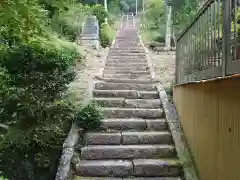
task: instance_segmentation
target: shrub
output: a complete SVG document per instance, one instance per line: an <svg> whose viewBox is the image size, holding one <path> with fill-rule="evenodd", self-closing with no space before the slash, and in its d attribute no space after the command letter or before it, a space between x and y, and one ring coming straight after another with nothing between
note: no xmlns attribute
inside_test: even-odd
<svg viewBox="0 0 240 180"><path fill-rule="evenodd" d="M41 120L42 115L38 113L41 108L45 106L45 103L50 102L59 97L66 88L68 83L69 83L75 78L75 74L71 67L74 63L74 59L78 56L74 48L67 48L60 44L58 48L53 42L43 41L40 37L37 41L33 41L28 44L21 44L13 49L9 49L7 53L0 64L6 71L9 77L8 84L9 92L4 92L1 104L4 107L0 113L0 117L1 121L6 122L10 120L13 120L17 122L21 120L27 120L29 124L31 121ZM36 108L34 113L33 114L34 108Z"/></svg>
<svg viewBox="0 0 240 180"><path fill-rule="evenodd" d="M85 131L92 130L99 128L101 124L100 121L103 117L102 113L98 106L97 106L95 102L90 102L90 103L80 108L80 109L76 114L75 121L78 126Z"/></svg>
<svg viewBox="0 0 240 180"><path fill-rule="evenodd" d="M115 31L112 28L109 24L102 24L101 28L100 29L100 40L101 46L105 48L106 47L110 46L113 40Z"/></svg>
<svg viewBox="0 0 240 180"><path fill-rule="evenodd" d="M52 25L53 29L70 40L70 41L74 41L76 38L76 37L81 29L82 22L84 21L84 18L89 12L90 11L88 6L86 6L79 4L73 5L69 4L71 5L68 5L68 10L63 10L55 12L52 18Z"/></svg>
<svg viewBox="0 0 240 180"><path fill-rule="evenodd" d="M11 179L22 180L30 180L34 179L38 180L45 179L54 179L55 177L62 149L62 145L67 135L72 121L74 117L75 110L73 106L69 102L65 101L58 101L51 103L47 104L41 109L41 113L45 115L45 122L40 122L30 127L26 126L26 124L19 124L16 126L12 127L1 142L0 145L0 168L4 173L5 176Z"/></svg>
<svg viewBox="0 0 240 180"><path fill-rule="evenodd" d="M167 88L165 90L167 95L170 102L173 103L173 84L172 84Z"/></svg>
<svg viewBox="0 0 240 180"><path fill-rule="evenodd" d="M91 12L92 10L92 14L96 16L99 22L99 26L100 25L105 22L105 17L106 19L109 15L105 10L103 5L99 4L93 6Z"/></svg>

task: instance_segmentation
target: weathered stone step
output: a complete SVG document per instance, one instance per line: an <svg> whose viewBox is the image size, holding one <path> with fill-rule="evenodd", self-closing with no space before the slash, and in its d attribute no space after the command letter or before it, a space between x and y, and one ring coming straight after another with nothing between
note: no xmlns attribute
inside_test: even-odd
<svg viewBox="0 0 240 180"><path fill-rule="evenodd" d="M117 53L121 53L126 54L124 53L138 54L145 54L145 53L144 49L139 50L135 50L123 49L124 48L119 49L121 48L117 49L118 48L109 50L109 53L114 53L112 54Z"/></svg>
<svg viewBox="0 0 240 180"><path fill-rule="evenodd" d="M121 180L181 180L181 178L179 177L134 177L130 178L124 178ZM113 179L108 179L111 180ZM115 180L114 178L113 180Z"/></svg>
<svg viewBox="0 0 240 180"><path fill-rule="evenodd" d="M126 46L122 45L123 46L119 45L121 46L116 46L112 47L109 49L110 51L114 50L118 51L119 49L120 51L123 50L137 52L135 51L139 52L140 51L145 52L144 49L144 47L138 46L137 47L135 43L134 46L128 46L124 45ZM138 41L137 45L139 43Z"/></svg>
<svg viewBox="0 0 240 180"><path fill-rule="evenodd" d="M142 66L136 65L135 66L130 64L129 65L125 64L127 65L118 65L120 66L116 65L107 65L103 68L106 70L121 70L125 71L127 70L132 71L130 70L134 71L138 71L136 70L141 71L145 71L151 69L146 65Z"/></svg>
<svg viewBox="0 0 240 180"><path fill-rule="evenodd" d="M123 56L132 57L146 57L146 54L144 53L134 53L124 52L126 53L120 52L109 52L108 56L113 57L114 56L118 56L125 57Z"/></svg>
<svg viewBox="0 0 240 180"><path fill-rule="evenodd" d="M135 71L129 70L116 70L118 69L113 70L107 69L105 69L103 70L104 74L125 74L132 75L130 74L145 75L150 75L150 74L149 70L144 70L146 71L140 70L142 71L136 70Z"/></svg>
<svg viewBox="0 0 240 180"><path fill-rule="evenodd" d="M155 131L134 132L124 132L124 131L121 133L122 137L122 144L127 145L131 145L136 144L134 145L141 144L173 144L172 138L171 134L167 131L163 131L159 132Z"/></svg>
<svg viewBox="0 0 240 180"><path fill-rule="evenodd" d="M150 79L143 80L131 79L117 78L113 78L101 77L95 76L95 78L101 81L107 82L110 83L126 83L141 84L150 84L157 83L157 81Z"/></svg>
<svg viewBox="0 0 240 180"><path fill-rule="evenodd" d="M149 65L145 62L140 62L142 63L137 62L131 63L132 62L127 62L127 65L126 62L122 62L120 61L118 62L108 62L104 65L108 67L114 66L112 67L114 67L118 66L116 67L127 67L131 66L138 67L146 67Z"/></svg>
<svg viewBox="0 0 240 180"><path fill-rule="evenodd" d="M170 145L95 145L90 145L82 148L81 149L81 159L88 160L112 159L136 159L140 158L151 159L155 159L163 157L168 158L177 156L176 155L176 154L174 146Z"/></svg>
<svg viewBox="0 0 240 180"><path fill-rule="evenodd" d="M109 59L106 61L106 65L111 64L118 64L116 65L121 64L127 64L125 63L134 64L147 64L147 60L145 59L135 59L135 60L124 58L123 59L119 58L120 59Z"/></svg>
<svg viewBox="0 0 240 180"><path fill-rule="evenodd" d="M134 171L133 175L135 176L156 177L162 176L176 177L181 175L181 167L179 161L176 159L135 159L137 160L133 160Z"/></svg>
<svg viewBox="0 0 240 180"><path fill-rule="evenodd" d="M181 178L179 177L135 177L125 178L109 177L82 177L78 176L73 179L74 180L181 180Z"/></svg>
<svg viewBox="0 0 240 180"><path fill-rule="evenodd" d="M114 55L116 56L110 56L106 59L109 60L115 60L119 61L119 60L123 61L127 60L131 61L129 60L134 61L140 61L144 60L145 61L146 60L146 56L139 56L141 57L137 56L118 56Z"/></svg>
<svg viewBox="0 0 240 180"><path fill-rule="evenodd" d="M108 66L105 66L104 70L111 70L115 71L113 70L117 71L115 70L120 71L145 71L149 70L149 67L147 66L144 67L140 66L139 67L133 66L110 66L112 67Z"/></svg>
<svg viewBox="0 0 240 180"><path fill-rule="evenodd" d="M146 53L110 53L109 52L108 57L112 57L112 58L116 57L120 57L118 56L125 58L123 57L127 58L138 57L139 58L143 57L146 58Z"/></svg>
<svg viewBox="0 0 240 180"><path fill-rule="evenodd" d="M83 177L77 176L72 180L123 180L123 178L108 177ZM171 180L170 178L169 180Z"/></svg>
<svg viewBox="0 0 240 180"><path fill-rule="evenodd" d="M137 84L121 83L110 83L100 82L96 82L95 85L95 89L102 90L134 90L151 91L156 91L157 89L156 90L156 85L154 84Z"/></svg>
<svg viewBox="0 0 240 180"><path fill-rule="evenodd" d="M152 78L150 74L150 72L148 75L144 74L130 74L130 73L128 74L124 73L126 74L121 74L109 73L105 73L104 72L103 77L108 78L119 78L124 79L139 80L151 80Z"/></svg>
<svg viewBox="0 0 240 180"><path fill-rule="evenodd" d="M113 118L115 119L105 119L101 120L102 126L101 128L106 131L120 130L121 131L136 131L153 130L160 131L169 129L167 123L165 119L137 119L133 118L129 119L122 119L124 118L117 119Z"/></svg>
<svg viewBox="0 0 240 180"><path fill-rule="evenodd" d="M132 49L141 49L142 51L143 47L142 45L138 43L137 46L135 43L134 45L129 47L128 45L128 47L124 44L117 44L112 47L112 49L127 49L125 48Z"/></svg>
<svg viewBox="0 0 240 180"><path fill-rule="evenodd" d="M106 118L135 118L152 119L162 118L164 117L164 113L162 109L145 109L127 108L103 108L103 111Z"/></svg>
<svg viewBox="0 0 240 180"><path fill-rule="evenodd" d="M82 176L98 176L103 177L101 176L110 177L125 177L133 174L133 166L132 161L126 160L80 160L80 162L76 165L75 170L76 170L76 174Z"/></svg>
<svg viewBox="0 0 240 180"><path fill-rule="evenodd" d="M100 106L105 107L112 107L129 108L139 108L154 109L161 108L161 103L160 99L134 99L116 98L94 98L94 99Z"/></svg>
<svg viewBox="0 0 240 180"><path fill-rule="evenodd" d="M172 177L177 177L179 176L181 172L181 168L178 161L175 159L137 159L132 161L128 160L82 160L77 164L75 168L76 170L76 174L80 176L101 177L127 177L131 176L148 177L163 177L163 178L167 176ZM178 180L178 178L174 179L159 179L162 180Z"/></svg>
<svg viewBox="0 0 240 180"><path fill-rule="evenodd" d="M159 95L157 91L144 91L126 90L98 90L94 89L93 92L92 91L94 97L122 97L130 99L158 99L159 97Z"/></svg>
<svg viewBox="0 0 240 180"><path fill-rule="evenodd" d="M121 132L95 132L85 133L84 138L86 145L121 145L119 144L128 145L147 144L173 144L171 134L167 131L160 131L162 132L154 131L150 131L126 132L125 131Z"/></svg>

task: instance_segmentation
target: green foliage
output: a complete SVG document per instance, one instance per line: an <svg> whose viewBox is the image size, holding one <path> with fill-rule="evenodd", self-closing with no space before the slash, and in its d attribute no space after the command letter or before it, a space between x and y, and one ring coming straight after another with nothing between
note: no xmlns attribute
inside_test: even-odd
<svg viewBox="0 0 240 180"><path fill-rule="evenodd" d="M186 27L193 19L197 13L198 9L198 3L201 1L193 0L172 0L173 12L173 25L176 36L178 36Z"/></svg>
<svg viewBox="0 0 240 180"><path fill-rule="evenodd" d="M105 48L106 47L110 46L113 40L115 33L114 29L108 24L102 24L102 25L100 29L100 36L101 46Z"/></svg>
<svg viewBox="0 0 240 180"><path fill-rule="evenodd" d="M103 6L99 4L95 5L92 7L92 14L96 16L99 22L99 26L100 25L105 22L105 17L106 19L109 15L105 10Z"/></svg>
<svg viewBox="0 0 240 180"><path fill-rule="evenodd" d="M4 177L5 176L0 176L0 180L10 180Z"/></svg>
<svg viewBox="0 0 240 180"><path fill-rule="evenodd" d="M0 64L7 72L9 79L8 86L9 92L3 91L4 95L1 103L5 107L0 113L0 119L5 123L12 119L17 122L26 119L29 123L32 121L41 120L41 115L38 113L33 113L34 107L37 109L41 109L45 104L45 102L50 102L59 96L62 91L66 89L66 85L74 79L74 73L70 67L74 64L74 60L77 56L76 50L74 48L58 47L51 41L45 41L40 38L31 41L29 44L21 44L13 49L9 49L7 53Z"/></svg>
<svg viewBox="0 0 240 180"><path fill-rule="evenodd" d="M166 88L165 90L167 95L170 102L173 103L173 84L171 84L170 87Z"/></svg>
<svg viewBox="0 0 240 180"><path fill-rule="evenodd" d="M80 110L76 113L75 120L75 121L79 127L85 131L92 130L99 128L101 124L100 121L103 117L101 109L97 106L95 102L90 102L90 103L80 108Z"/></svg>
<svg viewBox="0 0 240 180"><path fill-rule="evenodd" d="M49 23L47 15L47 11L41 8L41 6L34 0L30 1L26 0L15 0L17 1L9 0L2 0L0 3L0 20L1 18L0 25L0 39L6 43L4 44L1 43L0 48L0 50L2 50L4 45L7 46L7 45L11 46L19 42L25 42L27 41L37 34L42 35L46 35L46 30L45 26Z"/></svg>
<svg viewBox="0 0 240 180"><path fill-rule="evenodd" d="M56 11L55 12L52 17L52 23L53 29L59 33L60 34L68 38L69 40L74 41L79 33L81 29L82 22L84 21L85 16L89 13L90 9L90 7L89 6L85 6L81 4L69 4L67 10L63 9Z"/></svg>
<svg viewBox="0 0 240 180"><path fill-rule="evenodd" d="M56 174L56 169L58 166L63 144L69 130L71 124L76 116L77 111L77 107L71 103L62 100L62 95L67 88L68 84L74 79L75 75L72 68L75 63L75 59L80 56L74 43L68 41L73 41L84 17L89 11L89 7L78 4L74 1L70 0L2 0L0 3L0 41L1 39L0 49L0 123L9 124L9 130L0 142L0 168L4 176L10 179L23 180L33 179L37 180L54 179Z"/></svg>
<svg viewBox="0 0 240 180"><path fill-rule="evenodd" d="M0 49L0 123L9 124L9 130L0 142L0 163L1 175L10 179L23 180L46 180L55 178L56 172L58 166L63 144L71 125L75 119L83 130L94 129L100 126L101 113L92 103L79 109L77 105L62 99L69 83L74 79L75 75L72 67L75 65L75 59L80 57L76 44L72 42L81 28L82 22L86 14L93 12L102 23L107 16L102 5L97 5L91 8L88 6L80 4L74 0L2 0L0 3L0 41L1 39Z"/></svg>
<svg viewBox="0 0 240 180"><path fill-rule="evenodd" d="M26 127L26 123L15 126L5 135L4 140L0 144L0 169L3 170L5 176L11 179L25 179L23 180L32 179L28 177L30 176L34 179L54 179L59 160L61 153L63 141L64 141L66 137L75 114L74 107L69 102L63 101L56 101L51 103L45 104L45 106L38 110L43 114L45 114L45 122L40 122L30 127ZM27 171L23 170L27 168L29 169Z"/></svg>
<svg viewBox="0 0 240 180"><path fill-rule="evenodd" d="M165 5L163 0L152 0L150 1L149 1L146 7L146 9L144 13L142 13L141 18L142 27L143 35L146 39L153 41L162 42L164 42L165 37L166 25L166 13L167 13Z"/></svg>

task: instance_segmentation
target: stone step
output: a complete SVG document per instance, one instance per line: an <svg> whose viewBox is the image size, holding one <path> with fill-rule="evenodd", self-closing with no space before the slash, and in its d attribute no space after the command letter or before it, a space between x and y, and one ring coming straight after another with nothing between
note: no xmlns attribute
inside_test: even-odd
<svg viewBox="0 0 240 180"><path fill-rule="evenodd" d="M172 177L176 177L176 179L166 179L167 180L177 180L181 173L181 168L178 161L175 159L136 159L132 161L128 160L80 160L80 162L76 165L75 170L76 170L76 174L80 176L101 177L127 177L131 176L145 177L157 177L161 177L162 175L163 178L167 176ZM164 179L160 179L160 180L164 180Z"/></svg>
<svg viewBox="0 0 240 180"><path fill-rule="evenodd" d="M119 144L128 145L147 144L173 144L171 134L167 131L160 131L162 132L154 131L147 131L129 132L124 131L122 132L107 132L103 133L99 132L90 132L85 134L84 137L84 141L86 145L121 145Z"/></svg>
<svg viewBox="0 0 240 180"><path fill-rule="evenodd" d="M142 57L146 58L146 53L110 53L109 52L108 57L114 57L112 58L116 57L120 57L118 56L125 58L123 57L127 58L136 57L141 58Z"/></svg>
<svg viewBox="0 0 240 180"><path fill-rule="evenodd" d="M121 53L126 54L124 53L137 54L145 54L145 53L144 49L136 50L132 50L120 48L118 49L114 48L116 49L113 49L109 50L109 53L114 53L112 54L117 53Z"/></svg>
<svg viewBox="0 0 240 180"><path fill-rule="evenodd" d="M168 129L168 127L167 123L165 119L135 119L137 118L125 119L121 118L119 119L113 118L115 119L105 119L101 120L101 128L106 131L111 131L111 132L115 130L124 131L132 131L130 132L139 131L150 130L163 131Z"/></svg>
<svg viewBox="0 0 240 180"><path fill-rule="evenodd" d="M121 180L181 180L181 178L179 177L134 177L130 178L124 178ZM108 179L111 180L113 179ZM115 180L114 178L113 180Z"/></svg>
<svg viewBox="0 0 240 180"><path fill-rule="evenodd" d="M145 75L150 76L150 72L147 70L139 70L141 71L137 70L133 71L129 70L110 70L104 69L103 73L106 74L119 74L134 75L143 75L141 76Z"/></svg>
<svg viewBox="0 0 240 180"><path fill-rule="evenodd" d="M94 89L92 93L93 93L93 97L116 97L114 98L122 97L130 99L158 99L159 97L159 95L157 91L144 91L126 90L98 90Z"/></svg>
<svg viewBox="0 0 240 180"><path fill-rule="evenodd" d="M133 53L125 52L127 53L119 52L109 52L108 56L113 57L111 56L116 56L125 57L123 56L132 57L146 57L146 54L144 53Z"/></svg>
<svg viewBox="0 0 240 180"><path fill-rule="evenodd" d="M133 160L134 171L133 175L136 176L155 177L163 176L175 177L176 177L180 176L182 171L181 166L178 160L176 159L137 159Z"/></svg>
<svg viewBox="0 0 240 180"><path fill-rule="evenodd" d="M123 61L127 60L132 61L146 61L146 56L139 56L141 57L137 56L118 56L114 55L116 56L109 56L108 55L107 60L115 60L119 61L119 60Z"/></svg>
<svg viewBox="0 0 240 180"><path fill-rule="evenodd" d="M138 66L140 67L132 66L110 66L112 67L108 66L105 66L104 70L108 70L117 71L115 70L120 71L148 71L149 69L149 67L148 66L142 67Z"/></svg>
<svg viewBox="0 0 240 180"><path fill-rule="evenodd" d="M96 82L94 87L96 88L94 89L103 90L134 90L151 91L156 91L157 89L156 90L156 85L154 84L137 84L121 83L110 83L100 82Z"/></svg>
<svg viewBox="0 0 240 180"><path fill-rule="evenodd" d="M73 179L74 180L181 180L181 178L179 177L135 177L125 178L109 177L82 177L78 176Z"/></svg>
<svg viewBox="0 0 240 180"><path fill-rule="evenodd" d="M126 62L122 62L120 61L115 63L113 62L114 63L110 62L111 63L108 62L104 65L108 67L114 66L112 67L127 67L131 66L138 67L147 67L148 65L148 64L144 62L144 63L135 62L137 63L133 62L135 63L127 62L127 65Z"/></svg>
<svg viewBox="0 0 240 180"><path fill-rule="evenodd" d="M139 108L154 109L161 108L161 103L160 99L134 99L116 98L94 98L94 99L100 106L105 107L111 107L128 108Z"/></svg>
<svg viewBox="0 0 240 180"><path fill-rule="evenodd" d="M124 132L124 131L121 133L122 137L122 144L127 145L131 145L136 144L134 145L141 144L173 144L172 138L171 134L167 131L163 131L159 132L155 131L151 131L135 132Z"/></svg>
<svg viewBox="0 0 240 180"><path fill-rule="evenodd" d="M126 160L80 160L80 162L76 165L75 170L76 170L76 174L82 176L87 176L114 177L126 177L133 174L133 166L132 161Z"/></svg>
<svg viewBox="0 0 240 180"><path fill-rule="evenodd" d="M138 80L152 80L152 78L149 72L149 75L143 74L114 74L116 73L112 74L108 73L107 74L103 74L103 77L110 78L119 78L123 79Z"/></svg>
<svg viewBox="0 0 240 180"><path fill-rule="evenodd" d="M114 78L101 77L95 76L95 78L101 81L107 82L110 83L126 83L141 84L150 84L157 83L157 81L151 79L141 80L134 79Z"/></svg>
<svg viewBox="0 0 240 180"><path fill-rule="evenodd" d="M103 111L106 118L135 118L152 119L162 118L164 117L164 113L162 109L145 109L127 108L103 108Z"/></svg>
<svg viewBox="0 0 240 180"><path fill-rule="evenodd" d="M140 158L151 159L157 159L162 157L167 158L175 157L176 155L175 149L174 146L170 145L89 145L82 148L81 149L81 158L79 159L90 160L113 159L136 159Z"/></svg>
<svg viewBox="0 0 240 180"><path fill-rule="evenodd" d="M127 64L125 63L134 64L147 64L147 60L145 59L137 60L139 59L133 60L125 58L121 59L122 58L118 59L111 59L113 60L109 59L106 61L106 65L113 64L111 65L122 64Z"/></svg>
<svg viewBox="0 0 240 180"><path fill-rule="evenodd" d="M140 50L141 51L145 49L141 46L127 47L125 46L127 45L121 45L119 46L115 45L108 50L126 50L135 51L139 51Z"/></svg>

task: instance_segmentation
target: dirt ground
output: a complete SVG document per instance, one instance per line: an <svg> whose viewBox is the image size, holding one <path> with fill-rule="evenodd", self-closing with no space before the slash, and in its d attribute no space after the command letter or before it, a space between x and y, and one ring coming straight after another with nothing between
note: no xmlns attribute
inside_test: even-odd
<svg viewBox="0 0 240 180"><path fill-rule="evenodd" d="M174 83L175 79L175 54L167 54L167 52L162 52L158 54L157 53L150 50L147 52L149 53L149 57L151 60L154 67L156 80L159 80L164 87L167 88L168 88Z"/></svg>
<svg viewBox="0 0 240 180"><path fill-rule="evenodd" d="M89 49L91 48L86 48L79 46L81 53L84 57L81 61L77 62L75 69L76 75L76 76L75 80L71 83L69 84L68 93L69 99L75 102L77 101L80 102L91 99L91 93L93 86L93 81L95 76L100 74L100 70L104 67L106 57L108 53L108 48L100 48L99 50Z"/></svg>

